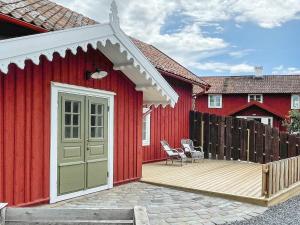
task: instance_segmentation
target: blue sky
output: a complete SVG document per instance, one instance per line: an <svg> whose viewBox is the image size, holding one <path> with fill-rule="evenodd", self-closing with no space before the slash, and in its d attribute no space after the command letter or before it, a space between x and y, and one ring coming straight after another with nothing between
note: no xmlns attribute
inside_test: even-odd
<svg viewBox="0 0 300 225"><path fill-rule="evenodd" d="M299 44L300 28L300 0L225 0L201 0L197 1L191 0L154 0L150 1L130 0L117 0L121 25L122 29L128 34L146 42L154 45L200 76L209 75L242 75L254 73L254 66L264 66L264 74L300 74L300 49ZM111 0L55 0L55 1L96 20L100 22L107 21Z"/></svg>

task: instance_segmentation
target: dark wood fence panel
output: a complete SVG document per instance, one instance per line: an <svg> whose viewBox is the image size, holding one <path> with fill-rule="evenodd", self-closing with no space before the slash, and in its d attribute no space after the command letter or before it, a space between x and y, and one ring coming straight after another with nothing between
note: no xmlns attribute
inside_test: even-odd
<svg viewBox="0 0 300 225"><path fill-rule="evenodd" d="M190 137L194 142L196 146L202 146L205 154L205 158L248 161L262 163L267 163L283 159L300 155L300 135L291 135L285 132L279 132L279 130L255 121L249 121L242 119L231 117L218 116L216 115L191 111L190 114Z"/></svg>

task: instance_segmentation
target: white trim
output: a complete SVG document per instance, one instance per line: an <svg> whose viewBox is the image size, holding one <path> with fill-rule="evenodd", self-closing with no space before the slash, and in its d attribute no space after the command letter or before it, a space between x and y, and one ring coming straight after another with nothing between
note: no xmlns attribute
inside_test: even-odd
<svg viewBox="0 0 300 225"><path fill-rule="evenodd" d="M208 97L208 108L222 108L222 94L209 94ZM218 96L220 97L220 105L218 106L212 106L210 103L210 97L215 97Z"/></svg>
<svg viewBox="0 0 300 225"><path fill-rule="evenodd" d="M291 97L291 109L300 109L300 94L292 94ZM296 97L298 97L298 103L299 107L294 107L293 98L294 97L298 96Z"/></svg>
<svg viewBox="0 0 300 225"><path fill-rule="evenodd" d="M273 127L273 117L263 116L236 116L236 118L240 118L245 119L252 118L253 119L257 118L261 119L262 122L262 119L270 119L270 121L271 125L269 126ZM264 124L268 125L268 124L261 122Z"/></svg>
<svg viewBox="0 0 300 225"><path fill-rule="evenodd" d="M114 171L113 164L114 148L113 144L114 114L114 97L115 93L111 92L88 88L72 85L51 82L51 136L50 159L50 203L53 203L87 194L106 189L113 187L113 175ZM99 97L104 98L108 100L108 105L110 109L108 113L108 172L109 170L108 184L104 186L77 192L60 196L58 196L57 191L57 148L58 142L57 144L58 136L57 138L58 124L58 93L66 93L79 95Z"/></svg>
<svg viewBox="0 0 300 225"><path fill-rule="evenodd" d="M20 69L24 69L26 60L32 60L37 66L40 62L40 56L44 55L49 61L53 61L53 54L58 53L61 57L65 57L67 49L71 51L75 55L79 46L86 52L89 44L95 49L99 50L114 63L120 63L118 60L124 56L123 63L132 62L132 66L138 74L137 85L139 85L138 80L153 86L148 92L144 92L144 96L149 96L149 92L153 92L153 96L160 99L162 105L170 104L173 108L178 100L179 96L170 85L156 69L153 65L122 30L119 26L119 19L117 13L117 9L114 0L111 6L110 22L87 26L68 29L64 30L56 31L16 38L9 39L0 41L0 71L7 74L9 65L13 63L17 65ZM132 72L125 67L121 71L130 79L132 76ZM112 45L118 50L117 56L113 54L111 49L105 49ZM159 104L152 103L157 107ZM152 102L157 99L151 99Z"/></svg>
<svg viewBox="0 0 300 225"><path fill-rule="evenodd" d="M250 102L250 96L253 95L255 96L255 100L253 100L261 103L263 103L263 94L248 94L248 102ZM260 95L261 97L261 101L257 101L256 98L257 95Z"/></svg>
<svg viewBox="0 0 300 225"><path fill-rule="evenodd" d="M144 129L144 118L146 121L146 139L144 140L142 140L142 146L148 146L150 145L151 131L151 113L149 113L143 117L143 124L142 128ZM143 108L143 113L146 113L150 110L147 108ZM141 131L144 132L144 131L145 130Z"/></svg>

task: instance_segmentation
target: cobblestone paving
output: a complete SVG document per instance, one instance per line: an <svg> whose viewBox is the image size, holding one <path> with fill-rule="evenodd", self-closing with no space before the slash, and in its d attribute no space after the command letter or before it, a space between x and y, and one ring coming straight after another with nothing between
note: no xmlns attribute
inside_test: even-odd
<svg viewBox="0 0 300 225"><path fill-rule="evenodd" d="M191 225L195 224L199 225L203 224L207 225L218 224L223 224L227 222L239 221L257 216L263 213L267 208L252 205L229 200L201 195L147 184L137 182L119 186L109 190L74 199L51 205L49 207L57 207L80 208L84 207L89 208L128 208L138 205L146 207L149 215L151 225Z"/></svg>

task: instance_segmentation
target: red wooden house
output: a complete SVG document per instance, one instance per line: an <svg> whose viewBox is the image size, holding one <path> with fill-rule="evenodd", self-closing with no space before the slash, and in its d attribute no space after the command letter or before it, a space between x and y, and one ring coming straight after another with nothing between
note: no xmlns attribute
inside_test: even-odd
<svg viewBox="0 0 300 225"><path fill-rule="evenodd" d="M291 109L300 109L300 75L268 75L264 76L258 75L253 76L238 76L206 77L201 77L212 86L209 90L203 92L203 89L199 88L194 88L194 91L197 96L196 103L196 108L198 111L220 115L231 116L254 120L276 127L283 131L282 122L286 117Z"/></svg>
<svg viewBox="0 0 300 225"><path fill-rule="evenodd" d="M47 202L53 202L109 188L122 183L136 180L141 177L143 161L161 160L165 157L160 150L159 141L164 138L177 147L181 138L188 137L188 113L192 106L192 85L198 85L204 88L208 85L186 69L152 46L146 44L134 39L129 39L120 28L115 4L112 4L112 11L109 24L98 24L94 21L77 13L49 1L34 1L24 0L16 2L0 1L0 24L2 28L0 34L0 63L0 201L8 202L12 205L29 205ZM143 107L145 114L143 118Z"/></svg>

